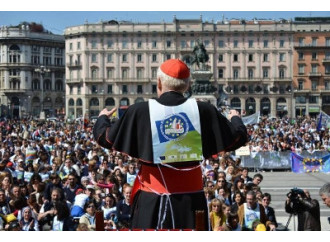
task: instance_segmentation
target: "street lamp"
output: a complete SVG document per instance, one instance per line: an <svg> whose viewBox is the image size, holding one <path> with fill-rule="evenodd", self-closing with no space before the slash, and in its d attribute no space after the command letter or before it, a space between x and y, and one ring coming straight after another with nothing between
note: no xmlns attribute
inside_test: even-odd
<svg viewBox="0 0 330 242"><path fill-rule="evenodd" d="M45 73L49 73L50 71L50 69L49 69L44 66L40 66L34 70L35 72L40 73L41 87L41 104L40 117L38 118L43 119L45 119L44 106L44 85L43 81Z"/></svg>

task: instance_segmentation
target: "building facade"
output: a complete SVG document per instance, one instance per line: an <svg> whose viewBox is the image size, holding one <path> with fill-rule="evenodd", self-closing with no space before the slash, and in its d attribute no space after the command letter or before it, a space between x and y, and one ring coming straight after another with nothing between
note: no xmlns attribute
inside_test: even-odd
<svg viewBox="0 0 330 242"><path fill-rule="evenodd" d="M294 99L293 100L295 104L295 116L304 115L317 116L322 109L325 113L330 113L330 31L330 24L325 23L321 24L310 23L309 18L296 24L294 39L294 50L293 54L294 58L293 77Z"/></svg>
<svg viewBox="0 0 330 242"><path fill-rule="evenodd" d="M228 104L235 109L245 110L248 115L259 111L270 116L280 116L287 115L294 118L298 114L296 106L297 96L301 91L293 88L296 68L295 57L298 31L303 31L306 27L302 23L293 21L254 20L250 21L238 20L211 22L203 21L202 19L180 20L174 17L173 22L149 23L120 22L114 21L95 23L86 23L82 25L69 27L65 30L66 54L66 117L73 118L86 115L95 116L105 107L124 106L156 97L156 75L158 66L164 61L170 58L179 58L186 62L194 72L195 65L190 66L193 56L192 52L197 40L202 40L209 56L208 68L213 74L210 81L217 89L216 96L219 105L224 96ZM319 28L327 24L321 23L313 23L314 27ZM323 106L320 100L319 107ZM308 29L305 34L309 34Z"/></svg>
<svg viewBox="0 0 330 242"><path fill-rule="evenodd" d="M65 48L65 44L64 37L60 35L54 35L44 30L42 25L28 23L24 23L17 26L13 26L9 27L5 26L0 28L0 116L3 117L21 118L29 116L33 116L38 117L41 111L44 111L47 116L59 115L63 115L65 111Z"/></svg>

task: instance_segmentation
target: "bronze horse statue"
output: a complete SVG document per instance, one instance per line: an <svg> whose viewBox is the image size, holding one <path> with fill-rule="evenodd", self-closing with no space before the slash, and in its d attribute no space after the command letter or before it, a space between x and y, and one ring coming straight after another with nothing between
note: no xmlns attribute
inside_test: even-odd
<svg viewBox="0 0 330 242"><path fill-rule="evenodd" d="M202 67L203 71L205 68L205 64L209 59L209 57L203 44L201 41L197 40L197 46L196 44L193 50L194 56L194 57L191 63L192 64L196 63L198 67L199 69L200 67L200 63L202 63Z"/></svg>

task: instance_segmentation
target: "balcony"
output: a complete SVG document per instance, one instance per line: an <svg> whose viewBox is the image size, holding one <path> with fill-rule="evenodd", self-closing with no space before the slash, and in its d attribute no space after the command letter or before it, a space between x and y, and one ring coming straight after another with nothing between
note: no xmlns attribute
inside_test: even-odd
<svg viewBox="0 0 330 242"><path fill-rule="evenodd" d="M322 61L322 63L330 63L330 58L328 57L329 58L324 58Z"/></svg>
<svg viewBox="0 0 330 242"><path fill-rule="evenodd" d="M83 79L81 78L77 79L66 79L66 82L69 83L79 83L83 82Z"/></svg>
<svg viewBox="0 0 330 242"><path fill-rule="evenodd" d="M310 72L309 75L311 77L320 77L323 75L319 72Z"/></svg>
<svg viewBox="0 0 330 242"><path fill-rule="evenodd" d="M84 79L85 83L92 83L90 84L103 83L104 81L104 79L102 78L86 78Z"/></svg>
<svg viewBox="0 0 330 242"><path fill-rule="evenodd" d="M27 89L12 89L2 88L1 87L0 92L3 92L5 95L10 94L23 94L27 91L29 90Z"/></svg>
<svg viewBox="0 0 330 242"><path fill-rule="evenodd" d="M82 68L82 64L78 62L74 63L68 63L67 66L69 69L81 69Z"/></svg>

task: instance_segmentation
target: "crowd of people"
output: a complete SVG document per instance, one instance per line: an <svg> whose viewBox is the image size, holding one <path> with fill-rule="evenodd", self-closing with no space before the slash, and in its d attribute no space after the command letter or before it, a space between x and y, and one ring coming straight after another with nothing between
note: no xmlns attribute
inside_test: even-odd
<svg viewBox="0 0 330 242"><path fill-rule="evenodd" d="M92 133L92 124L86 125L78 123L70 124L64 122L25 120L1 120L0 128L0 230L20 230L28 231L51 230L69 231L96 230L96 211L103 211L104 226L106 230L126 229L130 227L130 198L133 184L139 170L139 160L117 151L103 148L96 143ZM264 178L259 172L250 178L248 168L241 167L240 158L227 153L221 156L216 154L212 159L203 160L201 165L203 173L204 190L209 206L209 214L211 229L215 231L260 230L276 230L277 224L274 208L270 207L271 194L262 192L260 184ZM247 125L251 149L260 151L279 150L328 150L329 131L326 127L318 131L316 127L316 120L308 118L298 119L292 122L287 119L270 119L264 118L256 125ZM324 192L329 200L329 191ZM318 226L315 230L321 230Z"/></svg>

